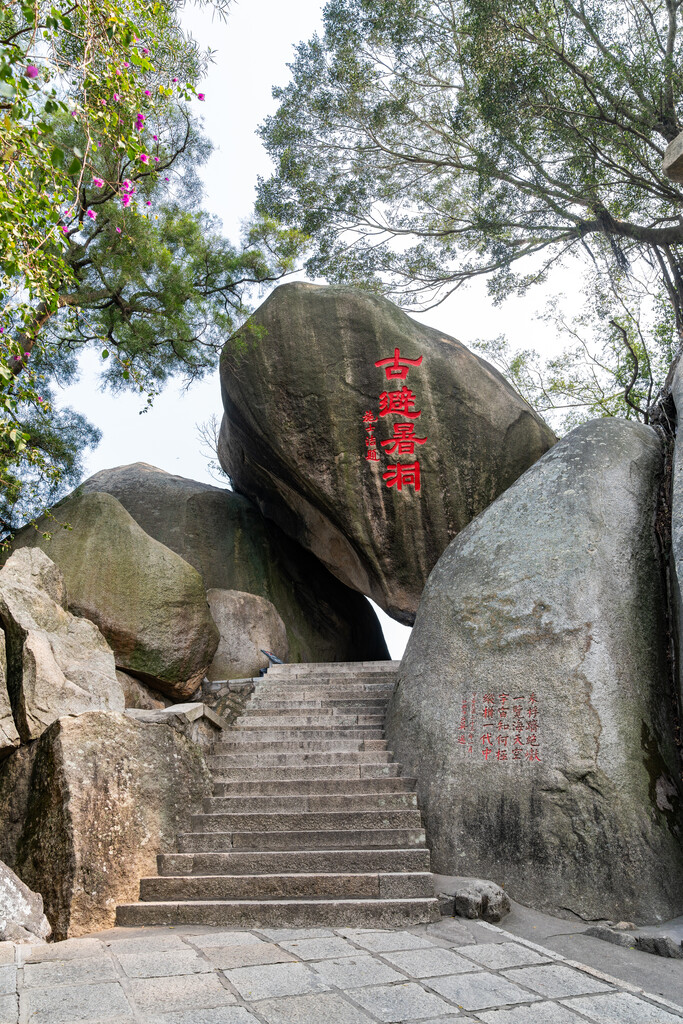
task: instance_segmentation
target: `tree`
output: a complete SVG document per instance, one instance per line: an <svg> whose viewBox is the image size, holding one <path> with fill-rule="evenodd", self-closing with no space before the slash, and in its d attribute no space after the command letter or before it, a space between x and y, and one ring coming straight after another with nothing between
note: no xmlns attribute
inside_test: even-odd
<svg viewBox="0 0 683 1024"><path fill-rule="evenodd" d="M200 209L201 185L196 171L212 149L201 131L195 105L205 97L196 88L207 61L180 29L177 0L149 3L142 0L75 0L50 6L37 2L6 5L0 17L0 98L6 113L0 131L3 174L0 180L0 243L4 255L0 285L0 397L5 413L0 422L0 531L6 534L54 500L61 488L79 478L81 452L98 438L97 432L73 411L54 412L52 385L74 378L78 353L88 346L99 346L103 359L103 384L115 388L133 387L151 398L171 375L182 372L191 380L214 368L222 341L247 314L247 289L276 279L289 269L299 244L298 236L264 219L252 225L239 245L231 245L221 234L219 223ZM216 0L214 6L223 11L230 0Z"/></svg>
<svg viewBox="0 0 683 1024"><path fill-rule="evenodd" d="M259 209L313 237L314 243L306 264L308 273L383 289L406 303L434 304L473 278L485 275L494 301L525 290L573 255L584 260L599 288L594 300L607 316L592 322L602 336L591 355L601 361L605 344L617 349L619 366L611 360L597 390L617 394L626 373L620 401L601 408L635 413L624 396L651 405L665 381L654 376L666 352L678 350L683 332L683 190L661 174L662 152L683 128L680 110L683 79L679 0L329 0L324 13L324 36L299 45L289 86L274 91L280 108L262 127L262 136L277 165L276 174L260 183ZM635 324L646 292L656 293L648 333L656 351L638 360ZM589 399L593 358L580 382ZM635 371L638 396L627 386ZM651 418L653 411L641 406L640 417ZM645 292L634 283L648 279Z"/></svg>

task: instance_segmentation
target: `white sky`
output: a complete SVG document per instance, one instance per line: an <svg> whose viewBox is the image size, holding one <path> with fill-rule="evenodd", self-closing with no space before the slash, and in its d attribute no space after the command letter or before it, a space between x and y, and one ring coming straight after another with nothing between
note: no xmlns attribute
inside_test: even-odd
<svg viewBox="0 0 683 1024"><path fill-rule="evenodd" d="M202 87L207 99L201 108L207 133L217 147L204 173L206 192L204 207L220 217L228 236L236 239L242 222L250 216L257 175L269 175L271 164L255 131L266 115L275 110L270 87L288 82L287 64L293 57L293 46L321 28L322 0L240 0L225 23L212 18L210 11L187 8L184 21L202 47L216 50L215 60ZM197 443L196 424L222 412L218 373L186 390L170 385L149 411L140 416L143 400L133 395L113 395L99 391L96 374L100 358L92 353L84 358L81 381L64 391L61 400L84 414L103 431L102 443L86 459L86 476L105 468L137 461L148 462L170 472L213 483ZM465 342L506 333L514 345L547 349L546 325L534 320L535 311L544 305L544 292L538 291L530 298L509 300L501 308L494 308L482 283L475 284L428 313L413 316ZM393 658L401 656L410 631L378 611Z"/></svg>

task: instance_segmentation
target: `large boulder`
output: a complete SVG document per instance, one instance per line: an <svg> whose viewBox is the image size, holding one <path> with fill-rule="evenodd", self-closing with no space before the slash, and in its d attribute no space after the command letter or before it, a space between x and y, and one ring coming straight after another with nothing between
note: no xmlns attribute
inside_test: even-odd
<svg viewBox="0 0 683 1024"><path fill-rule="evenodd" d="M117 666L174 698L186 698L196 690L217 649L219 634L212 619L200 574L177 554L148 535L113 496L99 493L73 494L58 505L50 516L19 532L13 542L14 549L39 545L61 569L66 581L70 610L96 624L113 650Z"/></svg>
<svg viewBox="0 0 683 1024"><path fill-rule="evenodd" d="M140 877L156 874L156 854L174 850L178 831L190 830L190 818L211 791L210 777L201 749L171 726L138 722L123 714L94 712L60 719L34 744L21 748L0 765L0 848L3 858L27 885L42 894L46 913L56 940L114 927L116 904L138 900Z"/></svg>
<svg viewBox="0 0 683 1024"><path fill-rule="evenodd" d="M556 441L551 430L493 367L469 351L459 341L414 321L388 300L350 287L290 283L277 288L224 349L220 368L225 414L219 448L221 463L237 490L257 502L263 513L318 557L342 582L369 596L399 620L411 624L428 574L452 538L511 484ZM420 465L420 491L408 481L399 488L383 477L390 465ZM400 404L405 387L416 397L402 412L381 411L380 393L399 395L385 401ZM421 365L374 365L393 358L396 351L402 359L422 360ZM397 444L392 455L382 442ZM418 442L408 440L413 424ZM363 421L367 411L377 423ZM389 440L400 433L401 443Z"/></svg>
<svg viewBox="0 0 683 1024"><path fill-rule="evenodd" d="M663 460L660 441L652 428L621 420L601 418L572 431L457 537L445 552L429 578L400 670L388 721L390 744L408 774L416 775L436 873L493 878L521 903L562 916L647 922L683 914L683 827L679 759L676 746L677 700L667 661L667 627L662 565L654 527Z"/></svg>
<svg viewBox="0 0 683 1024"><path fill-rule="evenodd" d="M96 709L119 711L124 709L123 691L116 677L113 653L98 628L90 621L75 616L65 609L66 595L62 575L41 549L23 549L13 553L0 573L0 622L4 631L7 655L7 687L14 720L23 743L35 739L60 716Z"/></svg>
<svg viewBox="0 0 683 1024"><path fill-rule="evenodd" d="M211 589L206 593L212 615L220 633L219 645L207 675L208 681L246 678L257 676L260 670L268 667L269 661L262 651L267 650L286 663L288 656L288 648L286 628L274 605L266 599L247 593L217 589Z"/></svg>
<svg viewBox="0 0 683 1024"><path fill-rule="evenodd" d="M142 462L99 472L84 482L79 490L86 492L107 492L116 498L146 533L181 556L201 574L206 589L240 590L266 599L274 605L286 626L290 661L302 662L388 659L388 652L377 617L368 602L361 595L340 583L318 560L265 518L250 501L232 491L176 476Z"/></svg>
<svg viewBox="0 0 683 1024"><path fill-rule="evenodd" d="M43 903L41 895L30 890L6 864L0 862L0 941L27 942L43 942L50 936L51 930L49 923L43 912Z"/></svg>

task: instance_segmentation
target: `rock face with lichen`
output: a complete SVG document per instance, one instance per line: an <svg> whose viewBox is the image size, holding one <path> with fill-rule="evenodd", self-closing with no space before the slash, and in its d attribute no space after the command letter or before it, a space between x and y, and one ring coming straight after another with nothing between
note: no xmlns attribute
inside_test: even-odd
<svg viewBox="0 0 683 1024"><path fill-rule="evenodd" d="M12 548L41 547L61 570L66 581L70 610L97 625L113 650L117 667L134 675L160 691L178 700L190 695L198 688L218 645L218 632L211 616L201 576L188 562L147 534L113 496L100 492L70 495L53 510L56 521L47 517L17 533ZM68 524L69 529L60 528L59 523Z"/></svg>
<svg viewBox="0 0 683 1024"><path fill-rule="evenodd" d="M23 743L35 739L54 721L62 715L75 714L94 709L124 710L123 692L115 673L114 657L99 629L90 621L72 615L66 608L66 592L61 572L40 549L24 549L14 552L0 572L0 618L6 649L6 689L16 730L12 731L6 715L3 734L9 730L10 746L17 731Z"/></svg>
<svg viewBox="0 0 683 1024"><path fill-rule="evenodd" d="M668 920L683 913L683 821L679 755L676 747L677 697L669 669L662 566L654 526L663 461L660 441L652 428L624 420L600 419L581 426L560 441L451 543L429 578L401 667L387 725L390 745L410 776L415 774L436 873L492 878L520 903L563 916L569 912L586 919Z"/></svg>
<svg viewBox="0 0 683 1024"><path fill-rule="evenodd" d="M114 927L116 904L138 900L140 877L156 873L156 854L175 849L177 833L189 829L191 815L211 792L210 777L200 748L168 725L142 723L112 712L92 712L59 719L34 743L21 748L0 764L0 855L25 884L40 893L56 940Z"/></svg>
<svg viewBox="0 0 683 1024"><path fill-rule="evenodd" d="M268 667L270 661L261 651L268 650L285 663L288 659L288 648L286 628L275 607L263 598L242 592L212 589L206 594L212 614L220 633L219 645L211 665L207 671L207 679L211 681L237 679L257 676L260 670Z"/></svg>
<svg viewBox="0 0 683 1024"><path fill-rule="evenodd" d="M386 299L348 287L294 283L278 286L237 335L226 343L221 360L221 380L225 413L219 448L221 463L239 491L257 503L263 514L309 550L345 584L369 596L400 621L412 623L426 579L448 543L556 441L552 431L493 367L469 351L458 341L414 321ZM387 487L382 476L388 465L417 461L421 468L421 489ZM414 423L416 437L428 439L411 452L391 454L380 443L391 439L393 423ZM416 403L401 414L380 415L379 393L401 392L404 386L414 394ZM402 357L423 362L408 368L406 378L387 377L393 367L376 367L375 362L392 357L397 349ZM378 461L367 461L363 416L368 410L375 416Z"/></svg>
<svg viewBox="0 0 683 1024"><path fill-rule="evenodd" d="M316 558L267 520L249 500L235 492L173 475L142 462L101 471L82 483L79 492L107 492L117 499L146 533L182 557L201 574L206 590L217 589L246 592L271 602L286 625L289 661L383 660L389 657L378 620L370 604L358 593L341 584Z"/></svg>

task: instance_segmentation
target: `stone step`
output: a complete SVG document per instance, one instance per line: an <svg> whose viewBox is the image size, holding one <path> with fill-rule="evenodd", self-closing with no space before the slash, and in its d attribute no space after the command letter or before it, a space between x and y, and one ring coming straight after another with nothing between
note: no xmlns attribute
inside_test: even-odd
<svg viewBox="0 0 683 1024"><path fill-rule="evenodd" d="M349 830L397 828L419 828L422 822L420 809L381 810L366 811L325 811L290 813L283 812L196 814L191 817L192 830L198 832L265 831Z"/></svg>
<svg viewBox="0 0 683 1024"><path fill-rule="evenodd" d="M334 713L331 710L314 714L253 713L248 709L239 719L233 728L240 730L244 728L267 730L275 728L286 729L312 728L325 730L368 727L376 729L383 729L385 715Z"/></svg>
<svg viewBox="0 0 683 1024"><path fill-rule="evenodd" d="M307 676L289 678L263 679L254 684L254 693L265 694L276 692L290 695L296 691L307 692L319 691L322 696L333 694L339 692L347 692L353 694L389 694L394 690L396 683L395 677L375 677L355 678L350 677L338 678L327 678Z"/></svg>
<svg viewBox="0 0 683 1024"><path fill-rule="evenodd" d="M344 713L348 711L355 711L373 714L383 714L388 702L388 698L366 697L358 697L350 698L332 698L302 699L298 700L284 698L280 699L252 698L248 706L250 715L264 715L297 710L304 712L321 713Z"/></svg>
<svg viewBox="0 0 683 1024"><path fill-rule="evenodd" d="M417 797L415 793L404 792L394 793L332 793L312 795L291 793L287 792L276 795L231 795L208 798L203 801L203 811L207 814L219 814L239 812L255 813L264 811L289 813L298 812L336 811L341 810L354 811L417 808Z"/></svg>
<svg viewBox="0 0 683 1024"><path fill-rule="evenodd" d="M281 701L297 703L315 701L325 702L344 701L353 702L360 708L366 706L364 702L370 703L381 701L386 705L393 694L394 688L364 688L356 690L342 689L327 689L320 687L309 687L305 689L262 689L256 688L251 698L255 707L262 701Z"/></svg>
<svg viewBox="0 0 683 1024"><path fill-rule="evenodd" d="M181 833L178 837L178 848L180 853L208 853L241 850L259 851L264 850L292 851L312 849L317 850L356 849L404 849L414 847L424 847L426 839L424 828L397 828L325 829L283 832L272 831L258 832L241 831L229 832L201 832Z"/></svg>
<svg viewBox="0 0 683 1024"><path fill-rule="evenodd" d="M392 752L378 749L358 750L337 750L316 750L310 751L302 750L271 753L255 750L251 752L213 755L208 755L207 760L209 766L218 770L239 765L247 768L251 766L279 765L284 766L290 765L303 767L307 765L338 765L389 762L393 756Z"/></svg>
<svg viewBox="0 0 683 1024"><path fill-rule="evenodd" d="M318 740L329 742L337 738L356 740L364 740L371 739L384 741L384 732L383 728L367 726L331 726L327 727L315 726L281 727L277 725L254 727L250 723L225 731L226 739L222 742L243 742L273 740L273 741Z"/></svg>
<svg viewBox="0 0 683 1024"><path fill-rule="evenodd" d="M385 872L363 873L306 873L235 875L149 877L140 879L140 897L141 901L198 901L307 899L326 900L350 899L419 898L434 897L434 885L431 873Z"/></svg>
<svg viewBox="0 0 683 1024"><path fill-rule="evenodd" d="M430 868L429 850L416 847L408 849L364 849L360 850L346 849L242 852L233 850L221 853L178 853L157 855L158 875L163 876L186 876L264 874L311 872L365 872L370 871L411 872L428 872Z"/></svg>
<svg viewBox="0 0 683 1024"><path fill-rule="evenodd" d="M384 762L372 761L360 763L316 764L263 765L254 763L253 757L246 772L242 762L213 769L212 774L215 785L242 781L246 778L257 783L263 781L282 783L290 783L296 781L313 781L318 783L330 780L345 781L359 779L368 780L399 778L402 765L396 762Z"/></svg>
<svg viewBox="0 0 683 1024"><path fill-rule="evenodd" d="M419 899L317 900L183 902L144 902L122 905L117 908L116 925L127 927L196 925L256 928L328 926L348 926L382 928L402 927L437 921L440 915L438 901L434 898Z"/></svg>
<svg viewBox="0 0 683 1024"><path fill-rule="evenodd" d="M279 754L284 753L343 752L386 751L387 740L376 738L361 739L357 737L346 737L342 736L334 739L305 738L299 739L257 738L236 738L215 745L217 749L215 756L238 754L246 755L264 753Z"/></svg>
<svg viewBox="0 0 683 1024"><path fill-rule="evenodd" d="M336 662L328 663L322 662L274 664L270 666L265 677L260 678L268 678L281 675L302 674L351 674L385 672L396 672L400 666L400 661L387 661L343 662Z"/></svg>
<svg viewBox="0 0 683 1024"><path fill-rule="evenodd" d="M238 779L214 784L214 796L218 798L235 796L256 797L291 795L324 795L378 793L386 794L401 793L413 793L416 783L415 779L391 777L361 779L357 778L307 779L286 780L289 784L285 786L281 779L253 780Z"/></svg>

